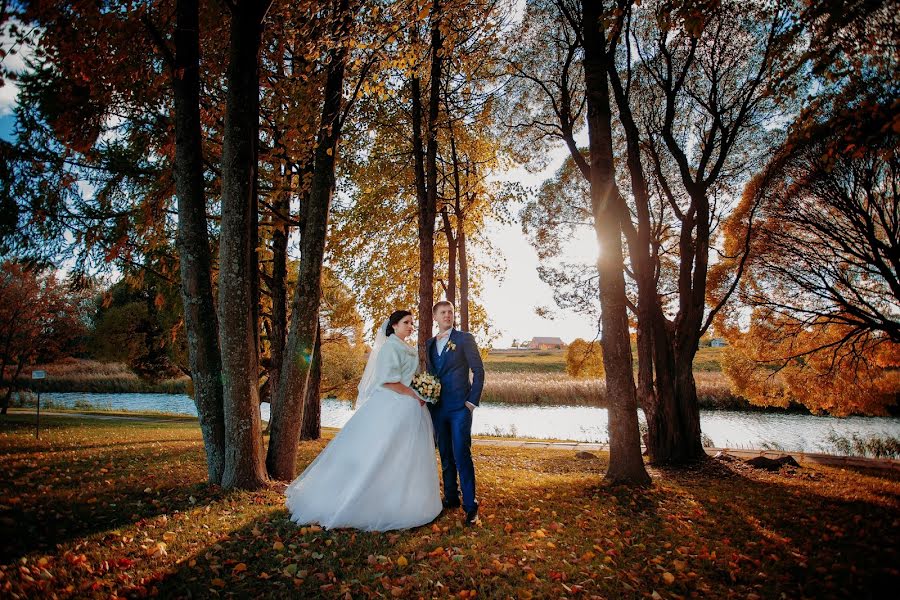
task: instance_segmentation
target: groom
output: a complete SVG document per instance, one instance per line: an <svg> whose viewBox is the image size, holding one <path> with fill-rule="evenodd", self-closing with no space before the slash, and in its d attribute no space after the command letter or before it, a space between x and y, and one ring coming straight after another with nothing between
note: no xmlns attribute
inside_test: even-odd
<svg viewBox="0 0 900 600"><path fill-rule="evenodd" d="M427 371L439 378L441 384L440 401L436 404L429 404L437 438L442 467L444 494L443 506L447 509L460 507L459 488L462 492L462 506L465 511L465 525L473 525L477 519L478 504L475 499L475 475L471 452L471 436L472 414L479 403L484 381L484 369L477 345L472 334L454 329L454 304L442 300L433 306L433 317L439 328L438 335L428 340L426 347ZM474 380L470 383L470 370ZM457 473L460 481L457 487Z"/></svg>

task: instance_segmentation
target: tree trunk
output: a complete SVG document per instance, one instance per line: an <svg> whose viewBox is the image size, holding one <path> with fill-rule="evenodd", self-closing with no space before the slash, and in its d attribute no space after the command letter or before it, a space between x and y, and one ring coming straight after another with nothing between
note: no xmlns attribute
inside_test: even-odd
<svg viewBox="0 0 900 600"><path fill-rule="evenodd" d="M258 167L259 87L258 63L261 40L261 23L268 3L245 1L233 7L231 16L229 60L227 75L227 98L222 157L222 203L219 288L220 340L222 359L226 439L225 466L222 483L224 488L256 489L267 484L262 458L258 386L258 355L256 351L255 306L253 279L257 277L256 251L253 246L255 217L255 180Z"/></svg>
<svg viewBox="0 0 900 600"><path fill-rule="evenodd" d="M676 363L676 405L678 409L681 443L677 449L677 454L670 456L669 464L690 464L706 459L707 455L703 449L700 425L699 406L692 366L693 362L693 352L680 356Z"/></svg>
<svg viewBox="0 0 900 600"><path fill-rule="evenodd" d="M653 464L669 464L681 444L678 422L679 417L675 394L675 357L672 351L672 331L663 314L659 312L652 315L651 324L653 328L652 337L655 368L655 395L652 409L646 413L648 424L648 446Z"/></svg>
<svg viewBox="0 0 900 600"><path fill-rule="evenodd" d="M321 435L321 325L317 325L316 340L314 347L309 377L305 392L305 396L299 440L311 440L318 439Z"/></svg>
<svg viewBox="0 0 900 600"><path fill-rule="evenodd" d="M433 247L435 207L429 206L425 175L422 128L423 117L422 113L420 81L414 73L411 79L410 87L412 99L411 117L413 134L412 138L416 195L417 203L419 258L419 296L418 310L419 314L418 325L418 349L420 368L424 367L426 342L431 336L433 328L432 323L432 282L426 285L426 278L433 278Z"/></svg>
<svg viewBox="0 0 900 600"><path fill-rule="evenodd" d="M269 285L269 290L272 300L271 331L269 336L270 360L268 384L270 407L272 398L276 394L283 360L287 329L287 250L290 230L288 220L290 216L291 182L292 176L290 164L284 160L284 171L282 178L284 188L273 203L272 263L272 274Z"/></svg>
<svg viewBox="0 0 900 600"><path fill-rule="evenodd" d="M218 332L211 280L211 256L207 231L205 194L203 172L199 64L199 0L178 0L175 45L176 72L182 75L173 79L176 135L175 175L178 209L177 247L180 261L181 288L186 334L194 397L205 449L209 483L221 484L224 467L225 435L221 359L218 344Z"/></svg>
<svg viewBox="0 0 900 600"><path fill-rule="evenodd" d="M448 270L446 290L446 299L450 302L456 305L456 285L457 275L456 271L457 263L457 239L454 238L452 225L446 207L441 210L441 214L446 238L448 246Z"/></svg>
<svg viewBox="0 0 900 600"><path fill-rule="evenodd" d="M6 415L9 411L9 402L12 398L12 394L18 387L19 375L21 375L27 361L23 355L16 363L16 370L9 382L9 387L6 388L6 392L3 396L3 406L0 410L0 414Z"/></svg>
<svg viewBox="0 0 900 600"><path fill-rule="evenodd" d="M460 326L463 331L469 331L469 274L467 260L467 256L464 213L460 212L457 217L457 223L458 231L457 235L458 243L458 254L460 277L460 300L459 304Z"/></svg>
<svg viewBox="0 0 900 600"><path fill-rule="evenodd" d="M448 273L447 300L456 306L457 280L457 257L459 233L454 237L447 207L442 208L442 215L448 242ZM461 192L458 156L456 150L455 139L451 125L450 134L451 156L453 171L454 213L457 224L457 230L460 230L459 209L461 198Z"/></svg>
<svg viewBox="0 0 900 600"><path fill-rule="evenodd" d="M437 198L437 124L440 96L440 85L442 62L441 52L442 42L439 21L441 7L439 0L433 0L430 49L431 58L428 115L426 125L424 162L422 155L422 118L421 93L418 77L413 76L411 84L413 99L412 110L413 140L418 208L418 232L420 252L418 342L420 365L424 365L426 341L432 337L432 315L434 279L434 239Z"/></svg>
<svg viewBox="0 0 900 600"><path fill-rule="evenodd" d="M0 372L0 386L1 388L5 382L5 377L7 365L7 360L6 358L9 347L9 339L7 339L4 349L6 351L0 351ZM8 412L9 403L11 395L11 387L12 383L10 382L3 396L3 400L0 403L0 415L6 415Z"/></svg>
<svg viewBox="0 0 900 600"><path fill-rule="evenodd" d="M18 379L27 361L26 360L25 356L21 356L17 362L16 369L10 381L7 389L2 401L2 410L0 410L0 414L8 414L8 409L12 393L18 389Z"/></svg>
<svg viewBox="0 0 900 600"><path fill-rule="evenodd" d="M601 310L603 360L605 369L609 417L610 460L606 477L610 482L647 485L650 481L641 457L636 398L633 375L623 267L622 219L629 217L616 185L612 141L611 110L606 68L606 63L613 58L605 50L605 29L601 22L602 5L590 0L582 0L584 49L584 67L588 113L592 210L596 235L600 249L598 264Z"/></svg>
<svg viewBox="0 0 900 600"><path fill-rule="evenodd" d="M341 130L342 93L347 50L343 40L331 53L326 83L322 117L318 134L309 199L306 205L301 243L301 255L296 288L291 310L291 321L278 388L273 398L269 446L265 465L271 477L281 480L292 480L295 475L297 443L300 435L303 408L317 334L321 287L321 278L330 205L335 185L335 165ZM335 39L343 39L350 20L349 1L343 0L340 6L340 18L335 21L337 29Z"/></svg>

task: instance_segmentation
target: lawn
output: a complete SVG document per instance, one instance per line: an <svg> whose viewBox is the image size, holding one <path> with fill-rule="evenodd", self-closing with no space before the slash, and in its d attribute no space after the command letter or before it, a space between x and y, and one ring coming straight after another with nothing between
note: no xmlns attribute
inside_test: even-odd
<svg viewBox="0 0 900 600"><path fill-rule="evenodd" d="M288 520L279 490L227 493L206 484L201 442L196 420L163 418L152 422L84 420L72 417L48 417L40 440L35 440L30 415L14 414L0 421L0 597L21 597L280 597L683 598L866 598L900 584L900 483L896 476L816 467L770 473L719 460L686 472L651 469L654 484L646 490L611 488L601 482L608 456L578 458L573 451L474 447L483 519L478 527L463 528L461 512L441 515L432 525L399 533L367 533L296 526ZM300 467L309 463L326 442L317 440L299 446Z"/></svg>
<svg viewBox="0 0 900 600"><path fill-rule="evenodd" d="M565 359L563 350L492 350L484 362L486 370L490 372L505 373L565 373Z"/></svg>

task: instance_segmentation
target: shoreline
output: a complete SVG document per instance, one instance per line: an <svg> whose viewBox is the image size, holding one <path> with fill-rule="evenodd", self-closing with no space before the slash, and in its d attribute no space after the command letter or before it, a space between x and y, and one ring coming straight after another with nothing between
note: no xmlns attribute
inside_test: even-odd
<svg viewBox="0 0 900 600"><path fill-rule="evenodd" d="M709 456L722 454L744 460L755 457L778 458L791 455L800 463L810 463L832 466L874 468L900 472L900 459L782 450L759 448L740 448L703 446ZM42 416L62 418L129 421L153 423L173 423L198 422L198 417L183 414L147 411L129 411L96 409L54 408L40 411ZM561 450L609 452L609 444L554 438L536 438L516 436L481 434L472 434L472 444L516 448L545 448ZM28 408L10 407L9 415L36 415L35 410ZM321 427L322 437L331 439L341 428L334 427ZM263 430L268 422L262 421ZM0 428L4 418L0 415Z"/></svg>

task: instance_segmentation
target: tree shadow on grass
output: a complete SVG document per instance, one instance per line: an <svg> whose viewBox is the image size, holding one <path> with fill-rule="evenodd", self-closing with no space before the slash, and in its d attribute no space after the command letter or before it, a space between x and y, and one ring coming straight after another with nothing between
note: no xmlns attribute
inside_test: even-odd
<svg viewBox="0 0 900 600"><path fill-rule="evenodd" d="M108 530L115 529L164 514L185 510L216 501L222 494L220 488L203 483L204 472L177 471L186 453L182 448L137 455L133 449L124 449L103 455L103 460L71 462L66 456L44 456L30 463L22 462L13 467L5 466L3 480L0 484L0 557L0 564L34 552L52 551L58 544ZM160 473L155 469L146 468L150 463L171 470L175 473Z"/></svg>
<svg viewBox="0 0 900 600"><path fill-rule="evenodd" d="M876 598L886 589L900 584L900 574L896 567L900 558L900 525L896 489L892 492L882 488L880 480L864 481L852 475L845 481L836 469L824 474L811 468L785 469L773 474L758 471L740 461L731 463L710 460L693 469L676 470L658 469L669 493L683 498L689 510L681 518L669 519L668 530L697 541L717 540L720 581L762 596Z"/></svg>

